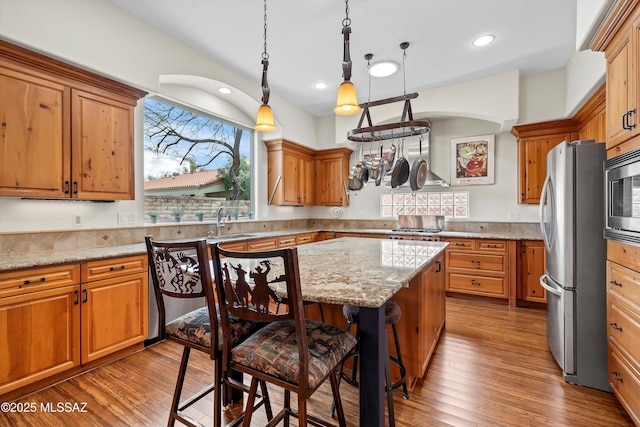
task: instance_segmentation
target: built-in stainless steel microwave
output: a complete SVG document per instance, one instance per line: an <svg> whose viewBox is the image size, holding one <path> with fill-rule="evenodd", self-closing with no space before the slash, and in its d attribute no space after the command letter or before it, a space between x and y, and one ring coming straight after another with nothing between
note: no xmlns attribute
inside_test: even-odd
<svg viewBox="0 0 640 427"><path fill-rule="evenodd" d="M606 209L606 221L604 234L606 238L640 246L640 147L626 152L605 161L606 196L607 200Z"/></svg>

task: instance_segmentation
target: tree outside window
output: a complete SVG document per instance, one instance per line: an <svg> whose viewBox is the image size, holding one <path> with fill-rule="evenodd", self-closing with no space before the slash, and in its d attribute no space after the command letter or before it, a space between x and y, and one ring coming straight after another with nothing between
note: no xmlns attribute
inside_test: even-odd
<svg viewBox="0 0 640 427"><path fill-rule="evenodd" d="M252 130L230 124L212 116L154 98L145 99L144 137L145 159L145 215L154 212L160 220L170 220L173 213L179 210L184 221L195 220L204 212L204 217L214 218L216 207L223 205L233 212L241 216L251 212L251 178L250 174ZM166 203L175 203L171 208Z"/></svg>

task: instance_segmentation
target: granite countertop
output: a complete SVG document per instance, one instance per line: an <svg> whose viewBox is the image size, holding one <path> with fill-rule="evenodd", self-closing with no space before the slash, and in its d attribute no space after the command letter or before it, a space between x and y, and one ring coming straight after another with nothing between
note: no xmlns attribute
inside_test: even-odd
<svg viewBox="0 0 640 427"><path fill-rule="evenodd" d="M143 242L136 244L100 247L85 249L46 251L39 253L28 253L6 254L0 259L0 272L17 269L47 266L58 264L92 261L91 260L146 254L146 247ZM539 236L508 232L482 232L444 231L437 233L422 233L400 232L387 229L343 229L337 230L297 229L295 230L259 232L228 235L206 239L210 243L235 240L239 241L253 239L274 237L295 234L325 231L349 233L371 234L407 235L433 236L459 238L501 239L514 240L540 240ZM307 246L302 244L300 248Z"/></svg>
<svg viewBox="0 0 640 427"><path fill-rule="evenodd" d="M410 281L426 266L445 249L448 243L442 242L432 242L372 239L366 238L345 237L340 239L329 240L298 246L298 260L302 293L305 301L352 305L364 307L380 307L403 287L408 287Z"/></svg>

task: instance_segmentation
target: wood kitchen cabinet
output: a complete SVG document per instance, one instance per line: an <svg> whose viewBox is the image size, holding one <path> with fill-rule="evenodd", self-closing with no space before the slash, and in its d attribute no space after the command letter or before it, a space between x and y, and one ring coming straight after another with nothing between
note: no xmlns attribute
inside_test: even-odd
<svg viewBox="0 0 640 427"><path fill-rule="evenodd" d="M67 372L77 373L81 366L147 339L148 307L148 285L147 256L137 256L75 264L21 270L0 273L0 381L0 395L54 376L58 379Z"/></svg>
<svg viewBox="0 0 640 427"><path fill-rule="evenodd" d="M473 239L441 238L450 243L446 250L446 288L447 292L506 299L510 297L510 269L509 242L505 240L485 239Z"/></svg>
<svg viewBox="0 0 640 427"><path fill-rule="evenodd" d="M528 204L539 204L543 184L546 177L546 156L551 149L563 141L571 141L579 139L592 139L598 142L606 142L606 119L607 115L606 98L606 88L603 84L585 103L573 118L539 123L519 125L512 128L512 134L517 138L518 146L518 202Z"/></svg>
<svg viewBox="0 0 640 427"><path fill-rule="evenodd" d="M0 158L0 196L65 199L72 198L91 200L134 200L134 111L137 101L147 93L10 44L0 41L0 117L2 129L0 136L0 152L5 153Z"/></svg>
<svg viewBox="0 0 640 427"><path fill-rule="evenodd" d="M315 204L315 180L314 151L285 140L265 141L268 153L268 178L269 204L297 206L307 206Z"/></svg>
<svg viewBox="0 0 640 427"><path fill-rule="evenodd" d="M391 299L399 305L402 312L401 318L396 325L403 359L407 375L407 385L411 391L418 379L423 377L445 325L445 308L446 300L445 281L444 254L440 253L415 277L411 280L408 287L404 287ZM327 304L322 304L325 321L340 328L345 328L346 324L341 305ZM393 356L395 349L391 328L388 328L389 350ZM397 381L399 377L399 371L393 362L391 368L393 381ZM319 320L314 311L309 317Z"/></svg>
<svg viewBox="0 0 640 427"><path fill-rule="evenodd" d="M536 241L524 240L521 242L520 273L520 280L521 286L519 298L526 301L541 303L546 303L546 294L544 289L540 284L540 278L545 272L545 263L546 251L543 241Z"/></svg>
<svg viewBox="0 0 640 427"><path fill-rule="evenodd" d="M543 185L546 177L546 156L551 149L563 141L571 141L578 138L576 123L572 120L561 120L557 121L516 126L512 127L512 133L518 140L518 185L519 203L532 204L539 204Z"/></svg>
<svg viewBox="0 0 640 427"><path fill-rule="evenodd" d="M351 150L345 148L317 151L312 150L294 143L280 139L281 140L265 141L268 153L268 204L298 206L309 206L313 205L336 206L349 205L345 189L345 185L349 172L349 161Z"/></svg>
<svg viewBox="0 0 640 427"><path fill-rule="evenodd" d="M605 51L606 65L606 84L607 136L607 150L639 134L640 130L638 117L640 105L640 86L638 82L640 75L640 7L636 1L617 1L612 6L606 20L601 26L593 38L590 46L593 51Z"/></svg>
<svg viewBox="0 0 640 427"><path fill-rule="evenodd" d="M608 256L606 273L607 299L608 348L609 355L608 360L609 382L617 397L635 423L640 426L640 248L613 241L607 241Z"/></svg>
<svg viewBox="0 0 640 427"><path fill-rule="evenodd" d="M82 354L82 363L86 363L143 341L148 337L148 261L145 255L94 261L80 265L82 281L81 292Z"/></svg>
<svg viewBox="0 0 640 427"><path fill-rule="evenodd" d="M317 180L316 197L316 204L323 206L345 206L349 204L347 189L347 185L349 174L349 165L351 153L351 149L341 148L326 150L316 152L315 156Z"/></svg>
<svg viewBox="0 0 640 427"><path fill-rule="evenodd" d="M68 370L80 364L80 270L78 265L37 268L12 272L0 273L0 363L0 395L42 379Z"/></svg>

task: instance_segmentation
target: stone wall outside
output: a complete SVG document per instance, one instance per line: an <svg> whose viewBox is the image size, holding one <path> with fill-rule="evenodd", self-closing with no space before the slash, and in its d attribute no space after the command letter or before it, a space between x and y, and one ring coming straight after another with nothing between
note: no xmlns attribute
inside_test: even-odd
<svg viewBox="0 0 640 427"><path fill-rule="evenodd" d="M224 214L230 216L237 211L240 217L245 217L250 209L250 201L229 201L223 198L202 197L194 196L158 196L146 195L144 202L144 214L145 222L151 222L150 212L156 212L158 216L157 222L175 222L174 213L176 210L181 212L181 220L186 221L197 221L196 212L203 212L205 220L215 218L217 209L221 206L228 207Z"/></svg>

